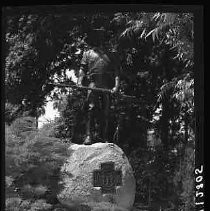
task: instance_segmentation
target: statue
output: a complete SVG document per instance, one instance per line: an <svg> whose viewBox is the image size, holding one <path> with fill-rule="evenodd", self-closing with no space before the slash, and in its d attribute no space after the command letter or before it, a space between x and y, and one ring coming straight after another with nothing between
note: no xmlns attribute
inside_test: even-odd
<svg viewBox="0 0 210 211"><path fill-rule="evenodd" d="M118 92L120 80L119 74L120 68L120 60L118 54L110 51L106 48L104 40L105 36L105 31L102 27L101 29L95 29L89 34L87 42L92 47L83 53L83 57L81 61L81 66L79 71L79 75L77 85L82 87L83 79L86 75L90 88L96 88L111 89L111 92L114 93ZM97 114L100 118L99 132L104 142L108 142L108 130L110 107L110 95L106 93L102 92L93 92L92 90L88 90L87 98L88 108L87 114L86 135L85 142L84 140L83 144L91 144L93 136L92 132L94 128L95 124L94 124Z"/></svg>

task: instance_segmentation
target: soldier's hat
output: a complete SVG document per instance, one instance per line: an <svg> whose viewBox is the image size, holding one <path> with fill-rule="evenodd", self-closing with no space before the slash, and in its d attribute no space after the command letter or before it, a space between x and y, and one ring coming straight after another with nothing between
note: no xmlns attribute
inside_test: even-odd
<svg viewBox="0 0 210 211"><path fill-rule="evenodd" d="M94 28L89 31L87 41L89 41L89 43L96 44L103 41L105 37L105 35L106 29L105 31L104 27L99 27L101 28Z"/></svg>
<svg viewBox="0 0 210 211"><path fill-rule="evenodd" d="M100 32L98 33L102 32L105 32L106 31L104 27L99 27L101 28L93 28L92 30L95 32Z"/></svg>
<svg viewBox="0 0 210 211"><path fill-rule="evenodd" d="M105 37L104 36L106 31L104 27L99 27L101 28L93 28L90 33L90 37L92 35L93 36L97 36L97 38Z"/></svg>

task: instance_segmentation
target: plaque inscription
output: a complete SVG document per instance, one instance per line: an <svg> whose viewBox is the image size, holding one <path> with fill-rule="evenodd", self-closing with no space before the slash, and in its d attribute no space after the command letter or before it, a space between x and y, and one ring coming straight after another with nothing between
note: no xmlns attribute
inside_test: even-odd
<svg viewBox="0 0 210 211"><path fill-rule="evenodd" d="M121 186L122 184L122 171L120 170L115 170L114 163L115 162L107 162L101 164L101 169L99 170L95 170L93 173L93 186L96 187L101 187L102 194L111 193L113 194L116 193L116 186Z"/></svg>

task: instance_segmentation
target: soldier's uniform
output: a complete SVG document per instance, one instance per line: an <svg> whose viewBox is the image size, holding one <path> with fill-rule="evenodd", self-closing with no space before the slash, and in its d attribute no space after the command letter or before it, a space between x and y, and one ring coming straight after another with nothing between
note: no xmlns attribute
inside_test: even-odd
<svg viewBox="0 0 210 211"><path fill-rule="evenodd" d="M83 53L83 57L81 61L81 68L86 75L89 82L89 87L93 88L95 87L99 88L112 89L115 85L115 77L119 75L120 66L120 62L119 55L115 52L108 52L107 50L96 47ZM85 142L89 144L91 137L92 133L91 133L94 126L94 122L96 111L101 103L99 115L100 121L100 133L104 141L108 141L107 138L108 121L109 117L110 97L108 94L101 92L101 93L88 90L88 96L87 94L88 108L88 116L86 132L87 136Z"/></svg>

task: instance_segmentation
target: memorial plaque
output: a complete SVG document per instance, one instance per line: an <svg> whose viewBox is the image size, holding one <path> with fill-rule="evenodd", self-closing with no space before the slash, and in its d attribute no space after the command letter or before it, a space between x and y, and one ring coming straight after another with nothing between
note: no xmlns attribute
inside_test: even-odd
<svg viewBox="0 0 210 211"><path fill-rule="evenodd" d="M96 187L101 187L101 190L103 194L108 193L112 193L112 194L116 193L116 186L121 186L122 184L122 171L120 170L115 170L114 163L115 162L107 162L101 164L101 169L99 170L95 170L93 173L93 186Z"/></svg>

